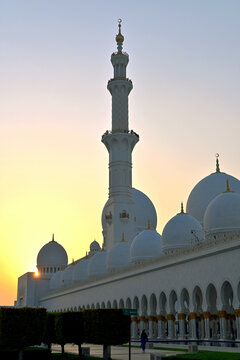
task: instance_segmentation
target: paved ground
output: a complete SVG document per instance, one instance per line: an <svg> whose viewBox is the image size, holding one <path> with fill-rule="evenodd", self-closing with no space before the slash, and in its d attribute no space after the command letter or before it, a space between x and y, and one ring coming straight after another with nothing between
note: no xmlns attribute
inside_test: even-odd
<svg viewBox="0 0 240 360"><path fill-rule="evenodd" d="M150 354L167 355L173 355L181 353L183 353L176 350L177 351L158 350L150 349L146 349L145 353L142 353L141 349L139 348L132 348L131 351L131 360L150 360ZM111 358L115 360L128 360L129 358L129 351L127 347L113 346L111 348ZM89 346L90 348L90 355L102 357L103 353L103 347L99 345L85 345L82 347ZM78 350L77 346L69 344L65 344L65 351L71 353L76 353L79 351ZM60 352L61 350L60 346L56 345L53 345L52 348L53 352Z"/></svg>

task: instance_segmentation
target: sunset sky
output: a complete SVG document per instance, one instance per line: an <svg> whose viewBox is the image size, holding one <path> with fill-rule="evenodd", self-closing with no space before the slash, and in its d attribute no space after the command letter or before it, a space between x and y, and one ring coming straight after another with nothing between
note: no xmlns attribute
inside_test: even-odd
<svg viewBox="0 0 240 360"><path fill-rule="evenodd" d="M101 0L0 0L0 232L0 305L12 305L16 297L18 276L36 269L36 259L39 249L55 235L55 239L65 247L70 262L84 256L94 238L102 245L101 224L101 213L108 196L108 153L101 141L101 136L111 125L111 96L106 88L107 82L112 76L111 53L116 50L117 18L122 18L122 32L125 37L124 48L129 54L128 76L133 82L133 90L130 94L129 126L141 136L133 154L133 186L146 193L155 204L158 215L158 230L160 234L166 222L180 210L180 201L186 202L190 191L199 180L215 170L215 153L220 153L220 169L240 179L240 100L240 24L239 19L240 1L236 0Z"/></svg>

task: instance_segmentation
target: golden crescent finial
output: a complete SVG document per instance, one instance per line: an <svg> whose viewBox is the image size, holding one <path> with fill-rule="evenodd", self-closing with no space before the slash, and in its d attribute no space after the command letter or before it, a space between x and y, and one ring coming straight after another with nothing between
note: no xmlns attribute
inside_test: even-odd
<svg viewBox="0 0 240 360"><path fill-rule="evenodd" d="M54 232L52 235L52 241L56 241L54 239Z"/></svg>
<svg viewBox="0 0 240 360"><path fill-rule="evenodd" d="M148 221L147 230L151 230L151 224L149 219Z"/></svg>
<svg viewBox="0 0 240 360"><path fill-rule="evenodd" d="M181 202L181 213L184 214L184 211L183 202Z"/></svg>
<svg viewBox="0 0 240 360"><path fill-rule="evenodd" d="M119 31L117 35L116 36L116 42L119 43L123 43L124 39L124 37L121 33L121 27L122 19L118 19L118 25Z"/></svg>
<svg viewBox="0 0 240 360"><path fill-rule="evenodd" d="M219 159L218 160L219 156L219 153L217 153L215 154L216 160L216 172L220 172Z"/></svg>

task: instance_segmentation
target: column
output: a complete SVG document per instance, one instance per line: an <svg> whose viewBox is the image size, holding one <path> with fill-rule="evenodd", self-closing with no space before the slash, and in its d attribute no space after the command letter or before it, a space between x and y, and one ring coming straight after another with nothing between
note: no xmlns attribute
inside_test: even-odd
<svg viewBox="0 0 240 360"><path fill-rule="evenodd" d="M151 316L148 316L149 332L149 338L157 337L155 335L155 323L156 319L155 317L150 315Z"/></svg>
<svg viewBox="0 0 240 360"><path fill-rule="evenodd" d="M137 338L138 336L137 332L138 328L137 323L137 317L131 317L131 337L133 338Z"/></svg>
<svg viewBox="0 0 240 360"><path fill-rule="evenodd" d="M240 340L240 309L235 309L234 312L236 319L236 340Z"/></svg>
<svg viewBox="0 0 240 360"><path fill-rule="evenodd" d="M170 339L174 339L175 337L175 316L173 314L169 314L167 315L168 329L168 338Z"/></svg>
<svg viewBox="0 0 240 360"><path fill-rule="evenodd" d="M178 314L179 328L179 338L181 339L185 339L186 336L185 331L185 321L186 315L184 313L180 313Z"/></svg>
<svg viewBox="0 0 240 360"><path fill-rule="evenodd" d="M197 314L195 312L191 312L188 317L189 323L189 335L190 339L197 339Z"/></svg>
<svg viewBox="0 0 240 360"><path fill-rule="evenodd" d="M142 332L144 329L146 330L145 324L146 326L145 322L146 318L145 320L145 316L141 316L139 317L140 323L140 336Z"/></svg>
<svg viewBox="0 0 240 360"><path fill-rule="evenodd" d="M218 311L219 322L220 326L220 339L222 340L226 340L227 338L227 325L226 321L227 315L226 311Z"/></svg>
<svg viewBox="0 0 240 360"><path fill-rule="evenodd" d="M204 334L206 340L209 340L210 338L210 314L211 316L210 312L203 312L204 326L204 332L205 336Z"/></svg>
<svg viewBox="0 0 240 360"><path fill-rule="evenodd" d="M157 321L158 329L158 338L161 339L165 338L165 334L166 322L166 318L162 315L157 315L157 319L158 323Z"/></svg>

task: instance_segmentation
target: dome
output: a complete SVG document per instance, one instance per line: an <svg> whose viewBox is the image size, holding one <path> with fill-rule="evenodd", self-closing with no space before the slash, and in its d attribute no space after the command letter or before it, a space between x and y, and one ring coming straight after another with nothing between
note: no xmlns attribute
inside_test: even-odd
<svg viewBox="0 0 240 360"><path fill-rule="evenodd" d="M39 269L49 267L55 268L57 269L66 267L68 262L68 257L66 252L62 245L55 241L53 235L53 239L42 247L38 254L37 259L37 268Z"/></svg>
<svg viewBox="0 0 240 360"><path fill-rule="evenodd" d="M137 231L138 233L144 230L148 227L148 221L150 221L151 227L151 229L156 229L157 223L157 216L155 208L151 200L142 192L134 188L132 190L132 194L135 205L135 211L136 223Z"/></svg>
<svg viewBox="0 0 240 360"><path fill-rule="evenodd" d="M100 251L101 249L101 248L99 244L95 239L90 245L90 251L93 252Z"/></svg>
<svg viewBox="0 0 240 360"><path fill-rule="evenodd" d="M100 251L102 252L97 252L89 261L88 269L88 273L89 277L95 277L105 275L107 272L107 266L106 268L107 262L107 257L108 253L105 251Z"/></svg>
<svg viewBox="0 0 240 360"><path fill-rule="evenodd" d="M156 229L157 223L157 216L155 208L151 200L142 192L134 188L132 188L132 194L133 200L135 204L135 213L137 232L138 233L142 231L147 228L148 222L149 221L150 221L151 227L152 229ZM105 234L106 224L106 218L105 218L108 201L107 201L103 209L102 214L102 222L103 234Z"/></svg>
<svg viewBox="0 0 240 360"><path fill-rule="evenodd" d="M228 232L240 232L240 194L234 192L226 191L218 196L210 202L205 213L204 218L204 228L207 235L215 234L219 233Z"/></svg>
<svg viewBox="0 0 240 360"><path fill-rule="evenodd" d="M141 262L152 259L158 257L162 255L161 246L161 237L159 233L155 230L152 230L148 229L143 231L135 237L131 245L130 256L131 254L131 261L134 262Z"/></svg>
<svg viewBox="0 0 240 360"><path fill-rule="evenodd" d="M71 285L73 276L73 267L75 266L71 265L67 267L66 268L65 270L61 272L62 274L60 282L60 286L64 286Z"/></svg>
<svg viewBox="0 0 240 360"><path fill-rule="evenodd" d="M75 266L73 274L73 280L74 282L79 281L86 281L88 278L88 268L89 260L85 258L81 260L75 265Z"/></svg>
<svg viewBox="0 0 240 360"><path fill-rule="evenodd" d="M129 243L125 241L121 241L114 246L108 254L107 259L107 268L110 272L115 270L119 270L126 267L130 265L130 243Z"/></svg>
<svg viewBox="0 0 240 360"><path fill-rule="evenodd" d="M58 271L51 277L50 281L50 285L49 285L51 290L54 290L59 288L61 284L62 271Z"/></svg>
<svg viewBox="0 0 240 360"><path fill-rule="evenodd" d="M203 229L200 223L192 216L183 212L181 212L168 221L163 230L162 237L162 249L164 253L172 252L179 249L195 245L195 244L204 241L204 234Z"/></svg>
<svg viewBox="0 0 240 360"><path fill-rule="evenodd" d="M222 193L226 185L226 181L228 178L231 189L240 194L240 181L236 178L232 176L222 172L215 172L206 177L196 184L196 185L191 192L188 198L187 205L186 209L188 214L194 217L202 224L204 215L209 203L218 195Z"/></svg>

